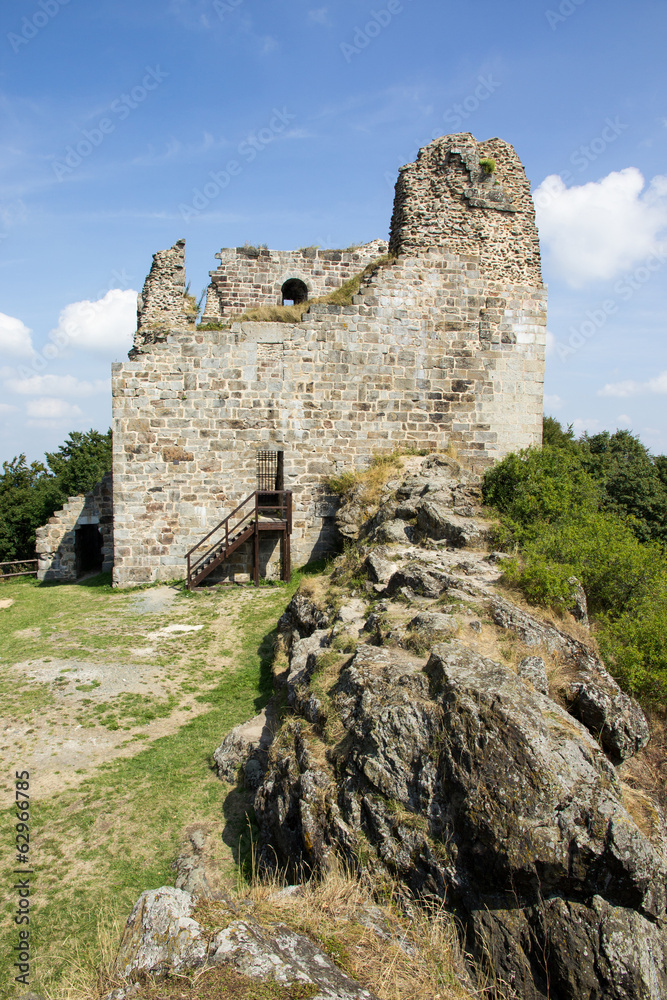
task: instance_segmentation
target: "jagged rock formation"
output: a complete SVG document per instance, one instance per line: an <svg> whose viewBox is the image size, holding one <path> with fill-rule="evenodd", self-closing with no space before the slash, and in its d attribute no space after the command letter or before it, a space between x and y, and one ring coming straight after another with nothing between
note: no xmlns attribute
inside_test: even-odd
<svg viewBox="0 0 667 1000"><path fill-rule="evenodd" d="M321 606L298 595L281 622L290 653L286 698L292 710L270 750L267 771L254 799L266 865L286 866L294 876L326 869L335 853L360 868L397 877L413 896L444 900L460 919L471 954L492 972L499 989L528 1000L663 1000L667 995L667 829L657 804L624 786L614 765L642 750L650 734L640 706L621 692L591 645L520 607L497 592L503 558L482 548L487 526L475 514L475 483L450 462L430 459L401 482L391 482L377 510L362 515L352 499L339 516L348 536L356 523L360 560L369 576L363 592L341 608ZM386 526L391 524L396 541L388 541Z"/></svg>
<svg viewBox="0 0 667 1000"><path fill-rule="evenodd" d="M373 994L361 987L346 975L318 948L307 938L280 924L268 929L260 926L252 917L242 916L232 902L228 900L229 920L224 928L213 935L198 921L195 912L196 899L189 893L177 888L164 887L142 894L129 917L116 962L118 972L129 981L147 974L156 975L181 972L205 966L230 965L249 978L284 983L302 982L318 987L312 1000L374 1000ZM131 987L121 995L131 995Z"/></svg>

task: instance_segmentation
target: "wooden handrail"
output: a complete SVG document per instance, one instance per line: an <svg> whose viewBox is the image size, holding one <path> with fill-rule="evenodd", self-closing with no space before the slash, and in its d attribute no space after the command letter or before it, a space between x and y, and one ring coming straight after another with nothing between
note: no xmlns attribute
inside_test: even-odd
<svg viewBox="0 0 667 1000"><path fill-rule="evenodd" d="M247 521L254 521L254 531L257 536L261 511L278 511L289 535L292 530L292 492L284 490L255 490L186 553L187 565L187 582L189 587L192 578L207 560L212 555L222 548L227 549L230 545L230 522L250 501L254 500L253 509L245 513L243 517L231 527L237 538L240 530L247 530L242 527ZM222 538L215 542L202 553L192 559L193 554L213 536L224 527L224 543ZM273 502L260 503L260 497L276 497Z"/></svg>
<svg viewBox="0 0 667 1000"><path fill-rule="evenodd" d="M185 555L189 556L213 534L227 522L250 500L257 495L257 491L255 491L244 500L228 515L193 547Z"/></svg>

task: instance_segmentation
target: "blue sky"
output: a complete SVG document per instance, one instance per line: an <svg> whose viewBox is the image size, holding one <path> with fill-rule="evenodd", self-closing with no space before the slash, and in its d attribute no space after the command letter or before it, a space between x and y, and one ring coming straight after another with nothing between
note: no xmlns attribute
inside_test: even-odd
<svg viewBox="0 0 667 1000"><path fill-rule="evenodd" d="M155 253L185 236L188 277L197 295L205 287L219 248L252 242L283 250L306 245L341 246L387 236L396 170L436 135L469 130L480 140L499 135L515 145L534 187L550 299L545 411L581 431L630 427L655 453L667 453L667 348L666 344L667 194L666 5L663 0L518 0L506 5L484 0L140 0L3 0L0 23L0 461L24 451L30 460L57 446L70 430L110 426L109 362L124 358L132 335L135 297Z"/></svg>

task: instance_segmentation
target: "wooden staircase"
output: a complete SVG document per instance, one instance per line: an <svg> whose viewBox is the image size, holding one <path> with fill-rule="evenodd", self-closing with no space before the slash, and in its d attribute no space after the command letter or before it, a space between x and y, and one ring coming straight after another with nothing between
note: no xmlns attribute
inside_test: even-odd
<svg viewBox="0 0 667 1000"><path fill-rule="evenodd" d="M248 539L253 539L253 583L259 586L259 539L261 531L281 532L281 578L285 583L291 580L291 563L290 538L292 531L292 492L281 490L256 490L241 503L186 554L187 564L186 586L190 590L194 589L214 570L224 562Z"/></svg>

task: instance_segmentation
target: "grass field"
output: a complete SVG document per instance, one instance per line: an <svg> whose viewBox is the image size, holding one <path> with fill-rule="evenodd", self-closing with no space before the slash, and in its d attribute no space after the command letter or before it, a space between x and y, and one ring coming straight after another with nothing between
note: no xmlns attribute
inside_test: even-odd
<svg viewBox="0 0 667 1000"><path fill-rule="evenodd" d="M2 819L2 876L5 887L0 928L0 973L7 998L25 989L14 989L12 947L17 939L13 885L15 811L11 806L14 770L32 766L38 743L70 721L74 733L98 733L114 742L109 756L86 767L51 773L50 792L31 799L31 863L33 867L30 927L32 954L30 988L51 998L68 996L68 985L94 972L100 960L102 943L114 938L141 891L174 882L173 864L193 823L203 825L216 843L221 874L237 877L238 846L246 816L223 802L228 791L212 771L212 753L229 729L257 713L271 692L271 664L276 622L300 581L296 574L291 585L227 590L191 595L176 592L166 611L151 611L150 590L115 592L100 578L85 585L40 586L32 582L2 584L0 618L0 685L5 761ZM101 665L126 672L135 660L143 669L145 694L97 694L111 684L106 671L97 685L77 675L77 664ZM192 632L162 632L165 623L187 625ZM49 662L73 662L73 667L49 672ZM39 788L39 773L31 771L31 786ZM151 684L162 691L160 697L150 696ZM162 725L173 731L156 737ZM71 684L71 673L84 682Z"/></svg>

